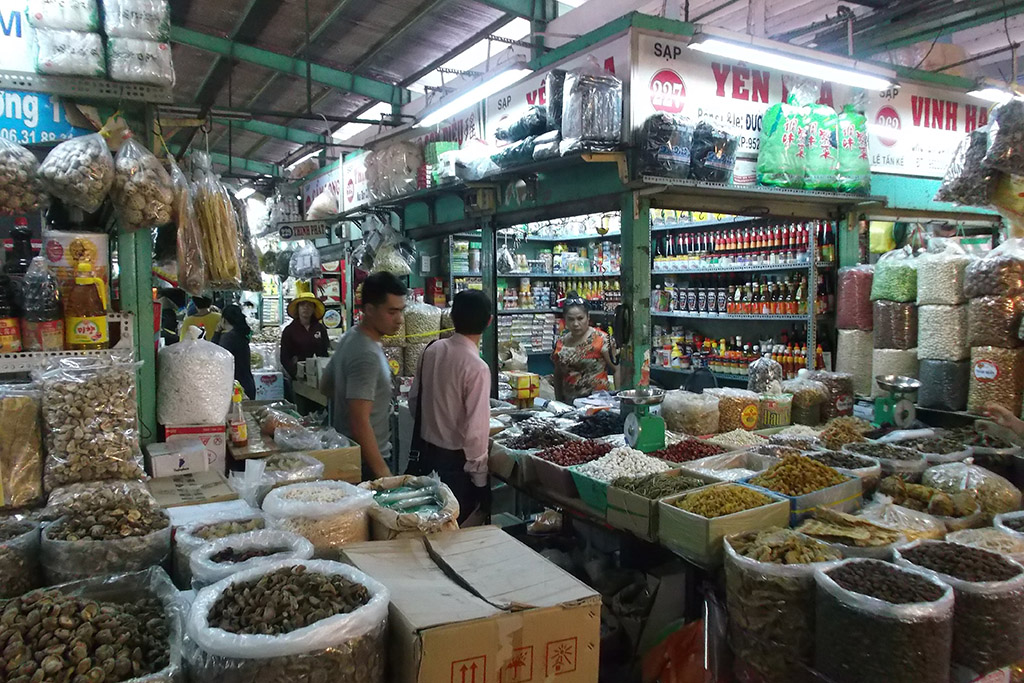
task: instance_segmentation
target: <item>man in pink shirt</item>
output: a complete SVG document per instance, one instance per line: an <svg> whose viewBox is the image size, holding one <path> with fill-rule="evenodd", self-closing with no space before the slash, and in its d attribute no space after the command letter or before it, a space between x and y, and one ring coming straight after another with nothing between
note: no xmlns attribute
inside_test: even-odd
<svg viewBox="0 0 1024 683"><path fill-rule="evenodd" d="M485 507L488 496L488 464L491 376L489 368L479 355L479 345L482 333L492 320L490 298L478 289L457 293L453 301L451 317L455 332L454 336L431 343L423 354L410 392L410 407L415 419L408 474L423 475L436 471L443 482L448 485L460 502L460 525L479 507Z"/></svg>

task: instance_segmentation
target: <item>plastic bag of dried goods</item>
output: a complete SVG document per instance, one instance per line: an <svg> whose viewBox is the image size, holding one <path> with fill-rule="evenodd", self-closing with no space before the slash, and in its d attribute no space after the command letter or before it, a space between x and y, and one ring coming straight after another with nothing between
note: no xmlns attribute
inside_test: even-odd
<svg viewBox="0 0 1024 683"><path fill-rule="evenodd" d="M963 545L980 548L1005 555L1019 562L1024 561L1024 538L999 528L986 527L977 529L964 529L947 534L946 541ZM995 524L998 524L998 516Z"/></svg>
<svg viewBox="0 0 1024 683"><path fill-rule="evenodd" d="M840 269L837 290L837 315L836 324L839 329L853 329L870 331L873 327L873 312L871 298L871 293L874 267L869 264Z"/></svg>
<svg viewBox="0 0 1024 683"><path fill-rule="evenodd" d="M170 37L170 9L168 0L103 0L104 30L108 37L131 38L153 41L164 41Z"/></svg>
<svg viewBox="0 0 1024 683"><path fill-rule="evenodd" d="M901 532L910 541L921 539L943 539L946 533L946 527L940 519L927 513L918 511L895 504L890 496L880 493L876 493L871 501L866 503L862 509L858 512L858 516L863 517L877 524Z"/></svg>
<svg viewBox="0 0 1024 683"><path fill-rule="evenodd" d="M259 508L268 492L284 484L318 480L322 478L324 470L324 463L309 455L300 452L274 453L263 459L248 459L242 472L233 471L229 473L229 485L246 503L255 508ZM319 439L313 449L320 449ZM277 435L290 430L277 430Z"/></svg>
<svg viewBox="0 0 1024 683"><path fill-rule="evenodd" d="M976 413L982 412L986 403L996 403L1003 406L1016 415L1020 409L1024 387L1024 349L1007 349L989 346L971 348L971 363L968 400L968 411Z"/></svg>
<svg viewBox="0 0 1024 683"><path fill-rule="evenodd" d="M882 375L892 375L918 378L919 369L918 352L916 348L906 349L874 349L872 356L872 377L875 378ZM873 397L888 395L888 392L883 390L874 382L871 395Z"/></svg>
<svg viewBox="0 0 1024 683"><path fill-rule="evenodd" d="M922 477L922 484L950 493L968 491L975 494L982 508L986 523L1001 513L1018 510L1021 505L1021 492L1008 480L976 464L970 459L963 462L956 462L933 466L926 469Z"/></svg>
<svg viewBox="0 0 1024 683"><path fill-rule="evenodd" d="M656 113L648 118L638 132L636 144L640 151L640 174L683 179L689 178L690 169L690 151L694 129L693 124L688 118L674 114Z"/></svg>
<svg viewBox="0 0 1024 683"><path fill-rule="evenodd" d="M983 163L988 150L989 134L989 127L985 126L969 133L961 140L945 173L943 181L935 196L935 201L950 202L970 206L988 206L990 197L997 174Z"/></svg>
<svg viewBox="0 0 1024 683"><path fill-rule="evenodd" d="M680 390L667 392L661 407L661 415L666 422L666 426L670 431L698 436L717 433L719 429L719 397L708 394L695 394Z"/></svg>
<svg viewBox="0 0 1024 683"><path fill-rule="evenodd" d="M47 75L72 76L105 77L106 73L106 63L102 37L95 33L66 30L38 29L34 32L36 36L36 72Z"/></svg>
<svg viewBox="0 0 1024 683"><path fill-rule="evenodd" d="M206 257L203 251L203 238L193 205L192 191L187 178L172 157L169 161L170 175L174 195L172 209L172 218L177 227L177 261L179 286L191 295L200 295L207 289L206 270Z"/></svg>
<svg viewBox="0 0 1024 683"><path fill-rule="evenodd" d="M961 411L967 408L969 380L971 365L968 361L921 360L919 364L919 375L922 385L918 392L918 404L923 407L951 411Z"/></svg>
<svg viewBox="0 0 1024 683"><path fill-rule="evenodd" d="M174 545L171 574L176 585L183 590L188 590L191 586L190 556L193 552L207 543L223 538L266 528L263 512L255 508L245 512L241 511L223 512L210 514L200 521L194 522L177 527L174 532Z"/></svg>
<svg viewBox="0 0 1024 683"><path fill-rule="evenodd" d="M718 397L719 427L719 432L729 432L736 429L753 430L757 428L758 418L759 398L757 394L751 391L731 388L706 389L703 394Z"/></svg>
<svg viewBox="0 0 1024 683"><path fill-rule="evenodd" d="M230 193L213 171L210 159L204 154L198 153L193 156L193 164L198 174L194 186L194 209L203 239L203 251L206 261L208 285L213 289L236 290L241 286L242 275L239 254L241 235Z"/></svg>
<svg viewBox="0 0 1024 683"><path fill-rule="evenodd" d="M695 180L710 182L725 183L730 180L735 163L738 137L729 130L712 120L701 120L694 129L690 152L690 177Z"/></svg>
<svg viewBox="0 0 1024 683"><path fill-rule="evenodd" d="M868 396L871 392L871 387L874 381L871 371L873 344L872 332L859 330L839 330L838 335L836 357L836 372L852 375L854 392L857 396Z"/></svg>
<svg viewBox="0 0 1024 683"><path fill-rule="evenodd" d="M406 307L404 313L406 340L410 344L424 344L438 339L441 322L441 309L424 303L416 302L410 302Z"/></svg>
<svg viewBox="0 0 1024 683"><path fill-rule="evenodd" d="M25 214L45 208L49 204L49 199L38 176L39 163L34 154L26 148L0 137L0 214Z"/></svg>
<svg viewBox="0 0 1024 683"><path fill-rule="evenodd" d="M835 191L837 187L839 167L837 145L839 118L832 106L823 104L811 103L806 114L807 126L805 141L806 158L805 163L806 173L804 183L805 189L824 191Z"/></svg>
<svg viewBox="0 0 1024 683"><path fill-rule="evenodd" d="M141 83L167 88L173 87L175 80L175 73L172 58L172 51L169 43L129 38L109 38L107 42L107 64L111 80L120 82Z"/></svg>
<svg viewBox="0 0 1024 683"><path fill-rule="evenodd" d="M345 544L369 540L368 510L373 500L373 493L341 481L319 481L287 485L273 490L264 498L263 509L269 527L298 533L312 542L319 558L338 557L341 547Z"/></svg>
<svg viewBox="0 0 1024 683"><path fill-rule="evenodd" d="M771 359L767 354L750 363L748 369L748 390L759 394L767 392L773 388L773 383L780 385L784 378L784 374L781 364Z"/></svg>
<svg viewBox="0 0 1024 683"><path fill-rule="evenodd" d="M884 300L874 300L873 305L874 332L873 339L874 347L881 349L905 349L916 348L918 332L917 304Z"/></svg>
<svg viewBox="0 0 1024 683"><path fill-rule="evenodd" d="M924 253L917 258L917 304L922 305L930 304L941 305L955 305L964 303L966 299L963 292L966 269L971 260L963 249L956 242L946 241L941 251Z"/></svg>
<svg viewBox="0 0 1024 683"><path fill-rule="evenodd" d="M458 529L459 503L450 488L435 475L428 476L392 476L361 483L360 488L366 488L374 492L374 505L370 507L371 533L374 540L389 540L397 538L415 537Z"/></svg>
<svg viewBox="0 0 1024 683"><path fill-rule="evenodd" d="M869 194L871 185L870 163L867 124L862 100L844 106L838 117L839 139L837 149L839 165L838 172L838 191L859 194Z"/></svg>
<svg viewBox="0 0 1024 683"><path fill-rule="evenodd" d="M604 151L615 149L621 142L622 128L623 90L622 81L604 69L592 56L586 65L565 74L563 89L563 106L561 120L561 155L581 150Z"/></svg>
<svg viewBox="0 0 1024 683"><path fill-rule="evenodd" d="M822 415L822 409L829 400L829 391L825 385L819 382L803 378L799 378L783 382L781 391L793 395L791 418L794 424L815 426L823 422Z"/></svg>
<svg viewBox="0 0 1024 683"><path fill-rule="evenodd" d="M157 396L157 415L159 423L167 425L185 425L196 424L211 425L223 423L231 403L234 373L234 360L232 354L218 345L198 338L199 328L191 327L180 342L164 347L159 354L159 376Z"/></svg>
<svg viewBox="0 0 1024 683"><path fill-rule="evenodd" d="M42 474L44 465L44 454L40 420L41 391L29 384L0 384L0 509L28 507L42 502L43 494Z"/></svg>
<svg viewBox="0 0 1024 683"><path fill-rule="evenodd" d="M99 10L96 0L65 0L61 2L54 2L50 0L29 0L25 12L29 25L36 29L56 29L87 32L99 30Z"/></svg>
<svg viewBox="0 0 1024 683"><path fill-rule="evenodd" d="M993 296L984 296L971 299L968 304L968 323L969 337L968 341L970 346L993 346L1005 348L1016 348L1023 344L1017 333L1024 318L1024 301L1021 297Z"/></svg>
<svg viewBox="0 0 1024 683"><path fill-rule="evenodd" d="M1024 98L1015 96L993 108L989 121L989 131L988 150L983 162L986 167L1000 171L1006 174L1024 174L1024 162L1021 158L1021 147L1024 142Z"/></svg>
<svg viewBox="0 0 1024 683"><path fill-rule="evenodd" d="M969 359L970 354L970 346L968 338L968 306L925 305L918 308L918 357L922 360L957 361Z"/></svg>
<svg viewBox="0 0 1024 683"><path fill-rule="evenodd" d="M787 102L774 104L765 113L760 133L757 168L758 184L798 189L803 189L806 170L806 150L807 110L803 107L814 100L813 84L801 80L793 85Z"/></svg>
<svg viewBox="0 0 1024 683"><path fill-rule="evenodd" d="M301 246L291 254L289 261L289 276L299 279L308 279L321 276L321 262L319 251L312 242L307 242Z"/></svg>
<svg viewBox="0 0 1024 683"><path fill-rule="evenodd" d="M875 266L871 292L871 300L883 299L892 301L907 302L917 301L917 270L916 261L910 246L884 253Z"/></svg>
<svg viewBox="0 0 1024 683"><path fill-rule="evenodd" d="M813 381L821 382L828 391L829 399L822 407L822 420L830 420L836 417L852 415L853 405L855 400L854 387L854 379L851 374L819 370L808 373L807 378Z"/></svg>
<svg viewBox="0 0 1024 683"><path fill-rule="evenodd" d="M496 122L496 127L494 133L495 139L506 142L516 142L532 136L537 136L547 132L549 128L546 107L538 105L530 105L517 116L504 116Z"/></svg>
<svg viewBox="0 0 1024 683"><path fill-rule="evenodd" d="M158 227L171 221L174 195L172 181L160 162L151 152L130 137L123 143L115 158L115 175L110 194L123 228L129 231Z"/></svg>
<svg viewBox="0 0 1024 683"><path fill-rule="evenodd" d="M46 191L67 203L77 207L88 213L97 211L110 190L114 180L114 163L103 137L97 133L66 140L52 149L39 167L39 177Z"/></svg>
<svg viewBox="0 0 1024 683"><path fill-rule="evenodd" d="M314 552L312 544L301 536L290 532L271 530L258 530L235 535L207 542L190 555L190 570L192 577L192 589L198 591L236 573L265 565L278 560L311 560Z"/></svg>
<svg viewBox="0 0 1024 683"><path fill-rule="evenodd" d="M40 525L19 516L13 516L0 520L0 574L5 578L0 584L0 600L17 597L39 586L42 578L39 565Z"/></svg>
<svg viewBox="0 0 1024 683"><path fill-rule="evenodd" d="M1009 239L979 259L972 260L965 269L964 291L965 297L972 298L990 295L997 296L1018 296L1024 293L1024 239Z"/></svg>
<svg viewBox="0 0 1024 683"><path fill-rule="evenodd" d="M922 454L913 449L891 444L883 444L872 442L848 444L842 447L843 451L876 459L881 467L881 473L883 477L894 475L906 481L918 482L928 465Z"/></svg>

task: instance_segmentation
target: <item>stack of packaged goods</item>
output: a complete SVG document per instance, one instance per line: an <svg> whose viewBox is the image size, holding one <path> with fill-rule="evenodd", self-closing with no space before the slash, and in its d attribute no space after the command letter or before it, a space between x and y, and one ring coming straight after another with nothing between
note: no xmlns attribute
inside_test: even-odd
<svg viewBox="0 0 1024 683"><path fill-rule="evenodd" d="M964 285L965 272L971 259L957 243L946 243L940 250L921 255L918 259L918 351L920 378L923 385L918 394L918 403L923 407L957 411L966 409L968 379L970 372L970 344L968 336L968 308L965 304Z"/></svg>
<svg viewBox="0 0 1024 683"><path fill-rule="evenodd" d="M840 269L838 280L837 323L838 333L836 371L853 375L855 394L862 396L870 395L874 384L872 372L873 334L874 321L871 294L874 268L868 265Z"/></svg>
<svg viewBox="0 0 1024 683"><path fill-rule="evenodd" d="M883 375L896 375L916 378L918 374L917 327L917 264L911 247L885 253L876 265L872 282L871 297L873 304L873 333L872 378ZM878 396L884 393L873 381L871 395Z"/></svg>

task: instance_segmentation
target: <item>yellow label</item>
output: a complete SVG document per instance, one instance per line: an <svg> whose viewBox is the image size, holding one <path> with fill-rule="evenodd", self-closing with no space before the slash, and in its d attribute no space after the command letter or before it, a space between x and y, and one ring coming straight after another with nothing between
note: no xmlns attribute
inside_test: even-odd
<svg viewBox="0 0 1024 683"><path fill-rule="evenodd" d="M66 340L68 345L79 344L101 343L109 341L107 317L105 315L90 317L67 317L65 323Z"/></svg>
<svg viewBox="0 0 1024 683"><path fill-rule="evenodd" d="M247 441L247 423L243 420L230 423L231 435L232 441L236 443L243 443Z"/></svg>
<svg viewBox="0 0 1024 683"><path fill-rule="evenodd" d="M401 368L399 362L395 359L391 359L387 362L391 371L394 376L398 376Z"/></svg>
<svg viewBox="0 0 1024 683"><path fill-rule="evenodd" d="M748 430L756 429L758 417L758 405L747 405L741 412L740 419L743 427Z"/></svg>

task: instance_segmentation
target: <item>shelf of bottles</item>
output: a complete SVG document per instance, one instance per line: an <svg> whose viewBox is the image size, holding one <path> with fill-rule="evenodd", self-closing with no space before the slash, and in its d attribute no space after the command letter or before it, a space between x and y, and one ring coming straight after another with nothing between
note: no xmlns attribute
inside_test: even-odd
<svg viewBox="0 0 1024 683"><path fill-rule="evenodd" d="M764 354L781 364L785 379L795 378L800 369L808 367L808 350L802 340L806 339L806 331L795 328L781 331L770 345L762 349L760 339L738 336L718 339L702 335L698 332L680 327L667 328L657 325L653 329L651 365L653 370L683 373L692 373L696 367L706 368L719 379L727 378L746 381L749 364ZM824 352L819 344L814 350L813 361L815 369L824 369Z"/></svg>

